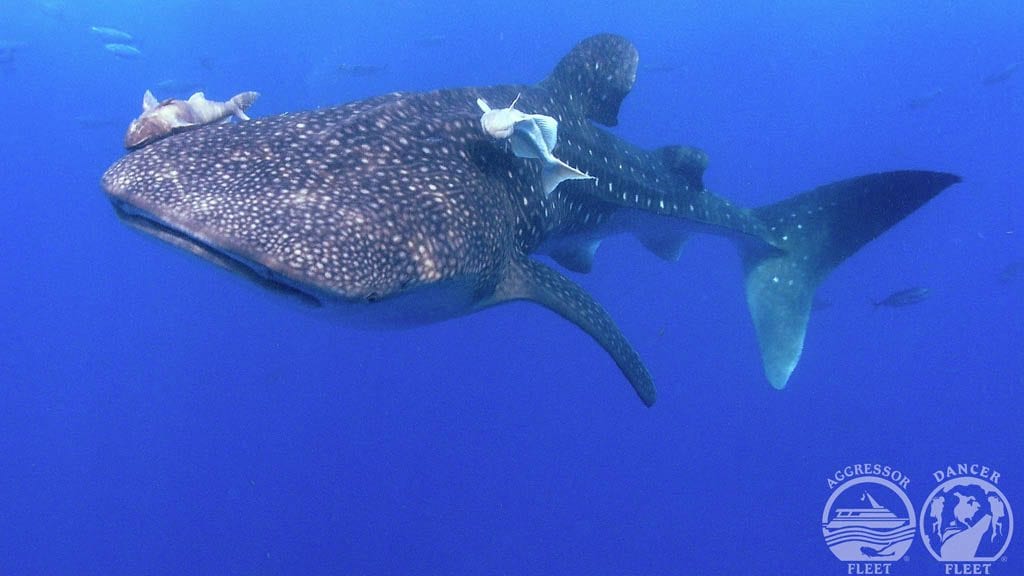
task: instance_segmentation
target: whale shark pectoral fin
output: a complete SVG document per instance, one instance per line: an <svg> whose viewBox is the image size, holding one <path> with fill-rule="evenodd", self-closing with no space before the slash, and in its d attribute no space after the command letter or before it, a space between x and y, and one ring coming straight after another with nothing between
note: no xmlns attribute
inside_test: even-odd
<svg viewBox="0 0 1024 576"><path fill-rule="evenodd" d="M655 402L656 392L650 375L640 358L605 309L580 287L544 264L524 258L510 262L488 305L518 300L528 300L539 304L553 311L582 329L607 351L629 381L644 404L650 406Z"/></svg>
<svg viewBox="0 0 1024 576"><path fill-rule="evenodd" d="M552 157L553 162L546 162L542 170L542 183L545 195L549 196L561 182L567 180L594 179L594 177L582 172L579 170L570 166L559 159Z"/></svg>

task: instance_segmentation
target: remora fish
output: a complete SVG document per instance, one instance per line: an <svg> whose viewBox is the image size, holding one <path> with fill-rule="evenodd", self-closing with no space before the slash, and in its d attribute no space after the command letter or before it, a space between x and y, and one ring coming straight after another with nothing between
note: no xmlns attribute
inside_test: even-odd
<svg viewBox="0 0 1024 576"><path fill-rule="evenodd" d="M983 78L982 83L987 86L991 86L999 84L1009 80L1020 67L1024 65L1024 61L1017 61L1008 65L999 71Z"/></svg>
<svg viewBox="0 0 1024 576"><path fill-rule="evenodd" d="M130 34L121 30L111 27L95 26L91 26L90 31L105 41L122 44L129 44L134 41L134 37Z"/></svg>
<svg viewBox="0 0 1024 576"><path fill-rule="evenodd" d="M336 71L341 75L353 77L370 77L379 75L387 70L387 65L378 65L356 64L342 63L336 66Z"/></svg>
<svg viewBox="0 0 1024 576"><path fill-rule="evenodd" d="M109 52L120 58L130 60L139 58L142 54L140 50L130 45L118 43L109 43L104 45L104 49Z"/></svg>
<svg viewBox="0 0 1024 576"><path fill-rule="evenodd" d="M929 297L931 293L931 289L924 287L913 287L897 291L880 300L873 302L874 306L901 307L912 305L923 301Z"/></svg>
<svg viewBox="0 0 1024 576"><path fill-rule="evenodd" d="M616 35L599 35L580 42L537 86L507 85L384 95L332 108L262 118L240 124L209 126L159 141L119 160L104 173L101 183L119 216L127 223L276 290L346 313L350 320L389 325L439 321L519 299L544 305L584 330L610 354L646 405L655 402L655 389L647 369L607 312L584 289L529 255L544 251L572 270L589 270L596 247L609 234L632 233L659 256L675 260L688 233L700 231L733 238L742 253L747 297L770 383L783 388L800 357L815 288L838 263L960 179L953 174L919 171L878 173L836 182L761 208L740 208L706 190L702 184L703 154L675 145L648 152L591 124L616 125L620 104L633 86L639 56L630 41ZM549 197L543 193L539 162L516 157L481 129L476 99L507 103L520 93L519 108L527 112L550 116L560 121L559 154L565 161L598 179L564 181Z"/></svg>
<svg viewBox="0 0 1024 576"><path fill-rule="evenodd" d="M931 104L940 96L944 93L944 89L938 88L929 92L913 98L909 100L908 105L909 109L923 109Z"/></svg>
<svg viewBox="0 0 1024 576"><path fill-rule="evenodd" d="M25 42L15 41L8 41L0 40L0 64L9 64L14 62L17 52L28 46Z"/></svg>
<svg viewBox="0 0 1024 576"><path fill-rule="evenodd" d="M260 94L256 92L242 92L226 102L208 101L202 92L195 93L187 100L170 99L160 102L147 90L143 98L143 113L131 123L125 136L124 147L132 151L175 133L192 129L208 124L225 121L233 117L244 121L250 118L244 113L256 100Z"/></svg>
<svg viewBox="0 0 1024 576"><path fill-rule="evenodd" d="M482 99L477 99L477 103L483 114L481 118L481 128L493 138L510 140L512 152L518 157L537 159L542 162L542 184L545 195L549 195L562 181L574 179L590 179L594 178L568 165L553 155L553 150L557 144L558 122L553 117L537 114L527 114L515 109L515 100L508 108L493 109Z"/></svg>

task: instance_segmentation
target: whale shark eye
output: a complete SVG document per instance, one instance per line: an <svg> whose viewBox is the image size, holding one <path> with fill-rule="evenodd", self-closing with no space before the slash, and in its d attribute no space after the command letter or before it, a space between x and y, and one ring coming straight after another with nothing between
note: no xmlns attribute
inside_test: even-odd
<svg viewBox="0 0 1024 576"><path fill-rule="evenodd" d="M367 302L372 303L380 301L382 297L379 292L371 292L365 296Z"/></svg>

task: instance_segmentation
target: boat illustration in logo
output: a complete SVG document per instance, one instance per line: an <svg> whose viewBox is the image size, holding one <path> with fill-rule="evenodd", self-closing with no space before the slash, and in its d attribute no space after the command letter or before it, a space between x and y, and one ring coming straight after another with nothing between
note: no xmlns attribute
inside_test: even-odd
<svg viewBox="0 0 1024 576"><path fill-rule="evenodd" d="M908 550L915 535L916 525L914 514L903 494L884 484L872 482L862 482L852 486L847 486L848 490L839 490L826 508L822 528L826 543L838 559L845 561L876 561L889 562L899 560ZM898 507L896 512L879 502L879 500Z"/></svg>
<svg viewBox="0 0 1024 576"><path fill-rule="evenodd" d="M870 527L876 529L889 529L901 526L908 522L908 518L901 518L886 508L880 505L866 490L860 499L869 503L869 507L847 508L836 508L834 518L824 527L831 530L836 530L848 527Z"/></svg>

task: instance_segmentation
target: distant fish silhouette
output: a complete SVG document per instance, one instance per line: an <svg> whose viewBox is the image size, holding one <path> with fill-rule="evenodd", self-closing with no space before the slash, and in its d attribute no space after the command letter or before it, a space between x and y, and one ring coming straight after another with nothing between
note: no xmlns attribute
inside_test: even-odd
<svg viewBox="0 0 1024 576"><path fill-rule="evenodd" d="M826 309L832 307L833 303L832 299L825 296L815 295L812 301L812 310L817 311Z"/></svg>
<svg viewBox="0 0 1024 576"><path fill-rule="evenodd" d="M194 80L171 78L160 81L156 85L160 92L166 93L183 94L192 94L196 92L202 92L204 87L201 83Z"/></svg>
<svg viewBox="0 0 1024 576"><path fill-rule="evenodd" d="M0 64L10 64L14 62L16 57L16 53L28 45L24 42L14 41L6 41L0 40Z"/></svg>
<svg viewBox="0 0 1024 576"><path fill-rule="evenodd" d="M893 293L881 300L873 302L874 306L901 307L912 305L923 301L929 297L931 292L929 288L921 287L914 287L902 290Z"/></svg>
<svg viewBox="0 0 1024 576"><path fill-rule="evenodd" d="M66 3L60 0L46 0L38 4L38 7L41 12L48 17L60 21L64 21L66 18L67 7Z"/></svg>
<svg viewBox="0 0 1024 576"><path fill-rule="evenodd" d="M336 67L336 71L341 75L353 77L370 77L379 75L387 70L387 65L377 65L355 64L342 63Z"/></svg>
<svg viewBox="0 0 1024 576"><path fill-rule="evenodd" d="M1006 265L1000 272L997 277L1000 284L1008 284L1018 279L1024 272L1024 260L1015 260Z"/></svg>
<svg viewBox="0 0 1024 576"><path fill-rule="evenodd" d="M987 86L991 86L1002 83L1010 79L1013 75L1024 63L1024 61L1017 61L1008 65L1001 70L982 79L982 83Z"/></svg>
<svg viewBox="0 0 1024 576"><path fill-rule="evenodd" d="M91 26L90 31L106 42L121 44L130 44L134 42L134 38L131 34L115 28L99 26Z"/></svg>
<svg viewBox="0 0 1024 576"><path fill-rule="evenodd" d="M104 49L122 59L133 60L138 58L143 54L140 50L130 45L118 43L109 43L104 45Z"/></svg>
<svg viewBox="0 0 1024 576"><path fill-rule="evenodd" d="M646 73L665 73L674 72L680 69L678 65L662 63L654 63L650 64L641 64L639 67L640 71Z"/></svg>
<svg viewBox="0 0 1024 576"><path fill-rule="evenodd" d="M929 92L908 100L908 107L911 109L922 109L928 106L937 98L944 93L943 88L938 88Z"/></svg>
<svg viewBox="0 0 1024 576"><path fill-rule="evenodd" d="M422 47L434 48L447 46L450 42L450 38L444 34L434 34L418 38L415 42L416 45Z"/></svg>

